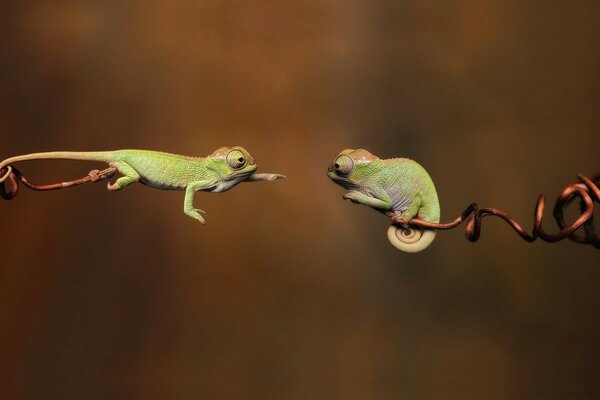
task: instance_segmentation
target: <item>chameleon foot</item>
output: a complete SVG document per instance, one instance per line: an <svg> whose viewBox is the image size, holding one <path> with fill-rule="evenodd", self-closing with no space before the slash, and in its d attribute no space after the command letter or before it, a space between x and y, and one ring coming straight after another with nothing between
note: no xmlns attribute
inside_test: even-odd
<svg viewBox="0 0 600 400"><path fill-rule="evenodd" d="M97 182L101 180L100 170L96 169L95 170L91 170L88 174L89 177L91 182Z"/></svg>
<svg viewBox="0 0 600 400"><path fill-rule="evenodd" d="M109 182L108 184L107 182L107 189L110 191L117 191L121 189L121 187L116 181L114 184Z"/></svg>
<svg viewBox="0 0 600 400"><path fill-rule="evenodd" d="M389 217L394 225L399 225L403 227L407 227L408 225L408 220L406 220L401 212L393 211L388 211L384 213L386 214L385 215Z"/></svg>
<svg viewBox="0 0 600 400"><path fill-rule="evenodd" d="M206 212L200 209L198 209L194 208L194 209L188 212L187 215L195 219L201 223L202 225L206 224L205 220L202 215L206 215Z"/></svg>

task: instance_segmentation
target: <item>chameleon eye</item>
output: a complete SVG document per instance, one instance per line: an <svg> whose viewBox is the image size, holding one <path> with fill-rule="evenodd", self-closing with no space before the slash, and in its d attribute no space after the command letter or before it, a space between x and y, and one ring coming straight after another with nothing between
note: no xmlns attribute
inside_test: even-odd
<svg viewBox="0 0 600 400"><path fill-rule="evenodd" d="M235 169L239 169L245 166L246 164L246 158L244 154L240 151L238 150L232 150L227 154L226 158L227 162L231 168Z"/></svg>
<svg viewBox="0 0 600 400"><path fill-rule="evenodd" d="M334 164L334 168L337 174L340 175L348 175L352 171L354 167L354 163L351 157L350 157L346 155L341 155L335 160Z"/></svg>

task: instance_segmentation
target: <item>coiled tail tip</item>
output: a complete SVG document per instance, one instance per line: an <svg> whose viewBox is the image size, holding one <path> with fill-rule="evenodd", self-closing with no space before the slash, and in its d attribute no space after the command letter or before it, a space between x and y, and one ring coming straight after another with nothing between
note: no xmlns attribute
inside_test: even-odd
<svg viewBox="0 0 600 400"><path fill-rule="evenodd" d="M387 233L388 239L395 248L401 251L409 253L416 253L425 250L434 241L437 232L433 230L425 230L418 228L411 227L409 228L402 228L392 224L388 229Z"/></svg>
<svg viewBox="0 0 600 400"><path fill-rule="evenodd" d="M7 200L12 200L17 196L19 188L19 182L15 176L10 166L7 168L0 169L0 175L3 179L0 179L0 198Z"/></svg>
<svg viewBox="0 0 600 400"><path fill-rule="evenodd" d="M0 168L0 183L2 183L4 182L11 176L12 172L12 168L9 164L8 166Z"/></svg>

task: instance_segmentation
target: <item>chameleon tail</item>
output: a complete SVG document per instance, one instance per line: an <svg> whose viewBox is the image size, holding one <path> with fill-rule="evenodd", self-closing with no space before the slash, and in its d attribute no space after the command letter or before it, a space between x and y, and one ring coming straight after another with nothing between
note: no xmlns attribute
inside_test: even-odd
<svg viewBox="0 0 600 400"><path fill-rule="evenodd" d="M395 248L401 251L409 253L417 253L427 248L433 241L436 235L436 231L432 230L423 230L411 227L409 228L402 228L392 224L388 229L387 233L388 239Z"/></svg>
<svg viewBox="0 0 600 400"><path fill-rule="evenodd" d="M0 163L0 171L7 167L7 172L2 176L0 176L0 183L4 182L12 174L12 168L9 164L16 162L23 161L41 159L58 159L81 160L98 161L109 162L113 161L114 156L114 152L110 151L88 152L57 151L59 152L51 152L33 153L9 158L1 162Z"/></svg>

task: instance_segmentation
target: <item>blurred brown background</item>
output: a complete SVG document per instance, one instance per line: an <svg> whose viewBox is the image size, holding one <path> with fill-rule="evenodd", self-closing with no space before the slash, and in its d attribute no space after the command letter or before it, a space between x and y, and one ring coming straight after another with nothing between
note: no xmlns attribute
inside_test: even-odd
<svg viewBox="0 0 600 400"><path fill-rule="evenodd" d="M407 156L422 162L436 181L444 219L451 219L472 201L508 210L529 228L536 196L545 191L551 198L579 172L590 175L599 170L600 126L600 6L594 1L286 1L43 1L0 2L0 158L36 151L146 148L203 156L224 145L243 145L257 158L260 170L288 174L288 181L241 185L223 194L198 193L195 204L208 212L208 226L201 226L182 213L183 193L156 191L137 184L119 193L108 193L102 184L49 193L22 192L16 200L0 203L2 256L0 271L0 399L599 399L600 264L598 250L567 242L526 244L500 221L486 220L480 242L470 245L459 230L442 233L430 249L416 256L395 251L384 236L389 222L378 213L342 200L343 191L325 177L327 165L341 149L363 147L382 157ZM78 178L100 163L45 161L19 165L34 183Z"/></svg>

